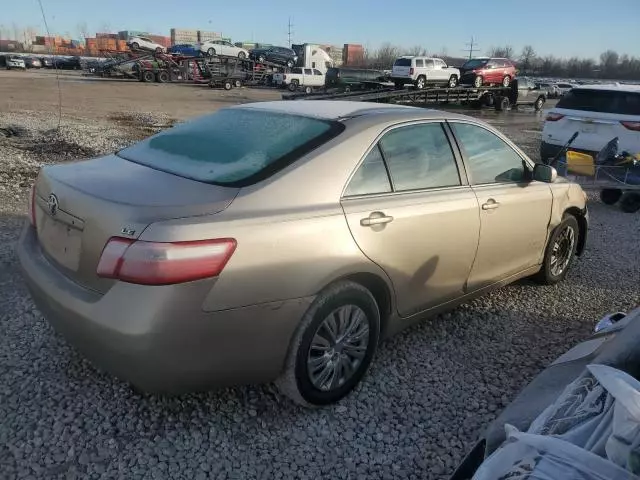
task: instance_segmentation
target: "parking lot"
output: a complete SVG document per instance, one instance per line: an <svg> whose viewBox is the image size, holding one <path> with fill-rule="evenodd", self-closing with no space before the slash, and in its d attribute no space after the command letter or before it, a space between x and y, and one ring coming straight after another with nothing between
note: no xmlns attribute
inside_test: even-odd
<svg viewBox="0 0 640 480"><path fill-rule="evenodd" d="M35 308L22 281L13 249L27 211L28 190L40 166L109 152L183 120L235 103L280 99L278 90L241 88L227 92L194 85L145 84L132 81L84 78L74 72L61 73L59 84L52 72L4 72L0 72L0 478L350 478L386 478L441 479L451 473L480 432L542 368L591 332L595 321L608 312L629 309L640 304L638 253L640 214L625 214L592 196L590 204L591 227L587 249L571 270L566 282L545 288L525 280L503 288L445 314L426 321L383 343L362 386L338 405L312 410L299 408L277 393L272 385L242 387L175 397L140 394L119 380L97 370L56 334ZM528 110L504 112L464 110L497 126L535 159L538 151L543 115ZM58 126L59 97L62 101L60 130Z"/></svg>

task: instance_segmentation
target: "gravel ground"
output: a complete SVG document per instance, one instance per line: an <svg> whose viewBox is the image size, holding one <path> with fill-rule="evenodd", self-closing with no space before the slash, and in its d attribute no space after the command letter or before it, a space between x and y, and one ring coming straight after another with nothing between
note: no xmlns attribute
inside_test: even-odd
<svg viewBox="0 0 640 480"><path fill-rule="evenodd" d="M277 394L271 385L227 389L215 392L172 397L138 394L124 383L96 370L57 335L35 308L20 277L13 249L25 214L28 187L40 165L111 151L173 122L171 115L122 113L89 122L79 117L65 117L59 134L51 131L51 118L38 112L0 113L0 129L13 124L10 134L0 130L0 478L148 478L153 479L258 478L441 479L450 473L484 426L491 421L528 381L558 355L591 333L593 322L607 312L628 309L640 303L638 253L640 215L624 214L595 200L590 203L592 224L587 253L575 265L566 282L554 287L538 287L524 280L414 327L383 344L362 387L338 405L316 410L302 410ZM532 155L536 154L541 119L530 113L494 114L479 113L496 124Z"/></svg>

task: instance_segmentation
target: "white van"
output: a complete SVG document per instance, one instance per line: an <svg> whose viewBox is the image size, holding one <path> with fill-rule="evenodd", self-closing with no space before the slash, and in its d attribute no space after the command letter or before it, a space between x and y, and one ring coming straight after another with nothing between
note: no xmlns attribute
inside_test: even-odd
<svg viewBox="0 0 640 480"><path fill-rule="evenodd" d="M572 149L592 154L597 153L613 138L618 137L620 151L626 151L632 154L640 153L640 86L624 84L576 86L562 96L556 106L548 111L542 133L541 158L544 163L556 154L576 131L579 135L572 144Z"/></svg>
<svg viewBox="0 0 640 480"><path fill-rule="evenodd" d="M452 88L457 87L460 77L460 72L457 68L449 67L442 59L429 57L404 56L395 60L392 70L391 79L397 88L402 88L406 84L412 84L418 89L423 89L428 84L433 84L446 86Z"/></svg>

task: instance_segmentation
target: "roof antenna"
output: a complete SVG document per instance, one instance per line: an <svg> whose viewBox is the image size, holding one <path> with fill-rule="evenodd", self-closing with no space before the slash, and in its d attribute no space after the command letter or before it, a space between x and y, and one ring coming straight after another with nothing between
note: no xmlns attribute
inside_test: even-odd
<svg viewBox="0 0 640 480"><path fill-rule="evenodd" d="M58 67L56 59L53 57L53 53L51 49L51 45L49 45L49 53L52 58L52 60L56 73L56 77L58 93L58 121L57 125L56 130L60 129L61 120L62 112L62 101L60 81ZM38 0L45 28L49 37L51 36L46 17L42 3L42 0Z"/></svg>

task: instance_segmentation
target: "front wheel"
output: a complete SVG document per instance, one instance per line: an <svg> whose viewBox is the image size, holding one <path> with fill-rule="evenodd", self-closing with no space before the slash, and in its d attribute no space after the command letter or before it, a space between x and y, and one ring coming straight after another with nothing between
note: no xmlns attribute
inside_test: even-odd
<svg viewBox="0 0 640 480"><path fill-rule="evenodd" d="M484 83L483 78L484 77L478 76L477 76L474 78L473 85L475 88L479 88L482 87L483 83Z"/></svg>
<svg viewBox="0 0 640 480"><path fill-rule="evenodd" d="M161 54L163 53L163 49L161 47L157 47L155 50L156 55L157 54Z"/></svg>
<svg viewBox="0 0 640 480"><path fill-rule="evenodd" d="M137 42L133 42L131 45L131 49L134 50L138 50L139 48L139 44Z"/></svg>
<svg viewBox="0 0 640 480"><path fill-rule="evenodd" d="M207 55L211 57L215 55L216 53L215 49L213 48L209 48L207 51Z"/></svg>
<svg viewBox="0 0 640 480"><path fill-rule="evenodd" d="M508 76L504 76L501 83L504 88L505 86L505 88L509 86L511 81L511 78L507 75Z"/></svg>
<svg viewBox="0 0 640 480"><path fill-rule="evenodd" d="M258 62L260 63L264 63L265 61L266 60L264 55L260 55L258 58Z"/></svg>
<svg viewBox="0 0 640 480"><path fill-rule="evenodd" d="M227 91L232 89L233 85L231 81L225 81L224 86L223 86L226 91L227 89Z"/></svg>
<svg viewBox="0 0 640 480"><path fill-rule="evenodd" d="M545 99L543 97L539 97L534 104L534 110L536 111L541 111L545 103Z"/></svg>
<svg viewBox="0 0 640 480"><path fill-rule="evenodd" d="M566 214L560 224L552 233L546 248L541 269L533 278L541 284L552 285L561 281L565 278L575 256L579 235L579 227L576 218L572 215Z"/></svg>
<svg viewBox="0 0 640 480"><path fill-rule="evenodd" d="M456 75L452 75L449 80L448 83L448 87L451 88L455 88L458 84L458 78Z"/></svg>
<svg viewBox="0 0 640 480"><path fill-rule="evenodd" d="M289 91L294 92L297 90L298 86L298 82L294 80L288 86Z"/></svg>
<svg viewBox="0 0 640 480"><path fill-rule="evenodd" d="M246 57L246 56L245 52L239 52L238 54L238 58L241 59L245 59Z"/></svg>
<svg viewBox="0 0 640 480"><path fill-rule="evenodd" d="M312 92L312 88L310 86L306 86L308 87L305 87L305 93L307 94L311 94Z"/></svg>
<svg viewBox="0 0 640 480"><path fill-rule="evenodd" d="M297 403L307 406L320 406L336 402L351 392L358 384L368 369L376 350L380 332L380 315L377 303L371 292L359 284L349 281L341 281L327 288L318 295L304 316L290 344L284 371L276 383L280 391Z"/></svg>

